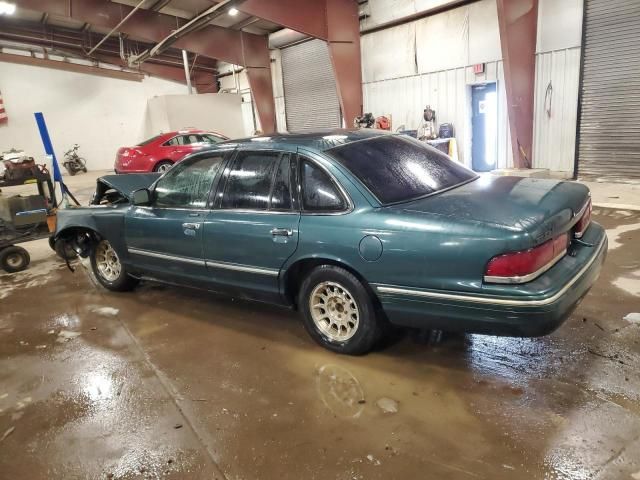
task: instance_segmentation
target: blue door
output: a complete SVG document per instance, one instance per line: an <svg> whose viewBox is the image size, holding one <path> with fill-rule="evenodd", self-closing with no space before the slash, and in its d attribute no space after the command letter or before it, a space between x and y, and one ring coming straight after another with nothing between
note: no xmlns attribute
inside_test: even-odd
<svg viewBox="0 0 640 480"><path fill-rule="evenodd" d="M211 190L223 168L225 152L205 156L201 156L183 161L170 170L154 184L151 205L131 207L126 217L125 232L129 260L133 269L147 276L161 280L195 282L207 279L203 253L203 224L208 212L208 204Z"/></svg>
<svg viewBox="0 0 640 480"><path fill-rule="evenodd" d="M295 251L298 243L298 227L300 216L292 190L294 170L290 153L266 150L238 151L224 174L224 185L219 189L215 208L208 213L203 226L204 254L209 280L223 289L239 295L266 301L280 301L280 296L278 280L282 266Z"/></svg>
<svg viewBox="0 0 640 480"><path fill-rule="evenodd" d="M471 87L472 91L472 167L474 171L485 172L493 170L497 168L497 104L496 83L488 83L480 85L474 85Z"/></svg>

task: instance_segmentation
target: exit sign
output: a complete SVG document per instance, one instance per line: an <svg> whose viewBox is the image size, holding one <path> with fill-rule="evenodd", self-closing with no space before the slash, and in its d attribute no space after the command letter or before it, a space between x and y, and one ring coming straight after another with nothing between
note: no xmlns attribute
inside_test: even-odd
<svg viewBox="0 0 640 480"><path fill-rule="evenodd" d="M473 65L473 72L476 74L481 74L485 72L485 63L479 63Z"/></svg>

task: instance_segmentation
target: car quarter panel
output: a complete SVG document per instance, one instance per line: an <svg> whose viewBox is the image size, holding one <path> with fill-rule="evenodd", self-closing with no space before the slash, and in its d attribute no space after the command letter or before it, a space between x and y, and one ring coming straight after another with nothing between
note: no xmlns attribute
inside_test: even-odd
<svg viewBox="0 0 640 480"><path fill-rule="evenodd" d="M381 285L373 286L389 319L395 324L412 327L497 335L538 336L549 333L557 328L570 314L575 307L587 293L598 277L607 254L607 238L602 227L593 223L588 230L588 245L584 245L543 275L544 280L554 286L544 294L532 295L526 298L511 295L514 286L502 286L502 295L478 296L420 290L410 294L404 289L396 289Z"/></svg>

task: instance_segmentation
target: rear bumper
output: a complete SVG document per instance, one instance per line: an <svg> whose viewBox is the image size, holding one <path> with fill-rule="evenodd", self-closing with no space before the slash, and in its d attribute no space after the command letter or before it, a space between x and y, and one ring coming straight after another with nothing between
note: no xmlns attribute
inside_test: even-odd
<svg viewBox="0 0 640 480"><path fill-rule="evenodd" d="M572 261L577 266L575 271L568 271L564 282L559 284L555 290L544 295L513 296L473 295L466 293L414 289L378 284L374 286L387 317L394 324L413 327L496 335L523 336L540 336L550 333L562 324L596 281L607 253L607 238L602 227L594 223L589 229L588 241L594 243L593 247L581 247Z"/></svg>

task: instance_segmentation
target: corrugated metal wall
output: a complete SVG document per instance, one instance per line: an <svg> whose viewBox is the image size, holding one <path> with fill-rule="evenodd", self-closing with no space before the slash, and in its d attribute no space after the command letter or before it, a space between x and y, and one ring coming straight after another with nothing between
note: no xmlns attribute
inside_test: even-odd
<svg viewBox="0 0 640 480"><path fill-rule="evenodd" d="M573 173L575 158L575 140L577 116L577 107L580 71L580 47L537 54L536 62L536 81L534 115L534 138L533 155L535 168L547 168L551 170Z"/></svg>
<svg viewBox="0 0 640 480"><path fill-rule="evenodd" d="M586 0L585 37L581 103L580 136L578 170L581 177L585 175L613 181L640 180L640 0Z"/></svg>
<svg viewBox="0 0 640 480"><path fill-rule="evenodd" d="M397 129L403 125L407 129L415 129L421 124L423 110L428 104L436 111L437 123L453 123L458 144L460 160L467 166L471 166L471 126L470 85L480 83L497 82L498 90L498 168L509 168L513 166L512 150L510 146L502 61L487 63L485 73L480 75L473 74L472 66L394 79L364 83L364 109L379 114L392 114L393 128Z"/></svg>

